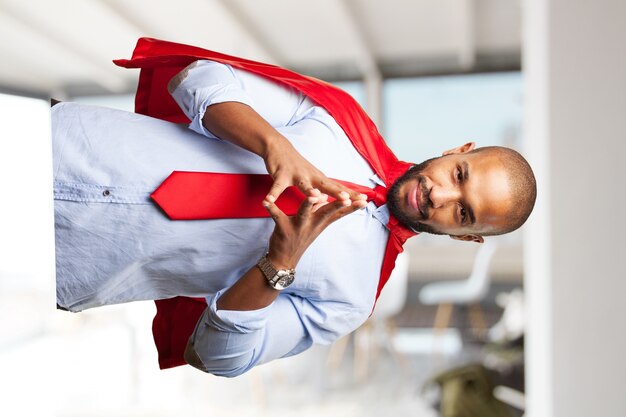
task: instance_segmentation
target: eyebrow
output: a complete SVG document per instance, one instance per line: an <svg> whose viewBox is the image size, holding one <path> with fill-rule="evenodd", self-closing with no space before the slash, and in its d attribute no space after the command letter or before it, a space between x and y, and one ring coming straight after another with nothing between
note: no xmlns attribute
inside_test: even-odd
<svg viewBox="0 0 626 417"><path fill-rule="evenodd" d="M463 170L463 175L465 182L469 177L469 166L466 160L461 163Z"/></svg>
<svg viewBox="0 0 626 417"><path fill-rule="evenodd" d="M470 206L466 206L466 208L468 215L470 219L470 225L474 225L476 221L474 213L471 207Z"/></svg>
<svg viewBox="0 0 626 417"><path fill-rule="evenodd" d="M464 182L468 180L469 178L469 166L466 160L461 163L462 166ZM465 208L467 212L470 219L470 225L474 225L476 221L474 213L472 209L468 204Z"/></svg>

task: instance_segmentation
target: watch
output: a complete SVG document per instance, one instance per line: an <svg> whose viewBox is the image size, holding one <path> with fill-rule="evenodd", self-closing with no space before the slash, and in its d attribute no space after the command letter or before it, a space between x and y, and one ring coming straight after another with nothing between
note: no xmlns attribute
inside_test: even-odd
<svg viewBox="0 0 626 417"><path fill-rule="evenodd" d="M283 290L292 284L295 278L295 269L285 269L277 270L273 264L269 260L266 254L262 256L257 265L266 278L271 287L277 290Z"/></svg>

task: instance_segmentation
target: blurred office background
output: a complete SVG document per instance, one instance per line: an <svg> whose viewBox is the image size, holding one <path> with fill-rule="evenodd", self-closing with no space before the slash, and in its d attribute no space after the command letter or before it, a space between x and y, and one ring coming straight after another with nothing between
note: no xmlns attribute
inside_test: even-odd
<svg viewBox="0 0 626 417"><path fill-rule="evenodd" d="M454 384L467 371L480 380L482 369L496 389L488 393L509 404L506 413L536 417L625 416L626 332L623 325L626 266L625 226L626 188L622 170L626 144L626 3L621 0L580 1L550 0L328 0L314 2L266 0L151 0L0 0L0 191L0 415L49 416L154 416L189 415L254 416L310 415L351 416L438 416L439 402L456 398ZM301 356L262 366L233 381L206 375L188 367L158 372L150 331L154 307L150 302L108 307L73 315L54 310L54 243L48 97L132 110L138 72L115 67L110 60L129 57L138 36L178 41L283 66L339 84L364 106L400 158L418 162L466 142L511 146L526 155L535 169L540 190L536 208L527 225L510 235L491 239L487 249L442 237L420 236L407 243L407 251L373 318L354 334L329 347L315 347ZM454 372L437 385L429 380L446 372Z"/></svg>

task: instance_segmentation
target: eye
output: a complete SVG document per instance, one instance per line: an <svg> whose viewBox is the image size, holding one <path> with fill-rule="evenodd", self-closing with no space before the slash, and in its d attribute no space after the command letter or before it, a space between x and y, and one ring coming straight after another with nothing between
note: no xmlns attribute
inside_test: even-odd
<svg viewBox="0 0 626 417"><path fill-rule="evenodd" d="M458 182L462 182L463 178L463 174L460 168L458 167L457 166L456 173L456 179Z"/></svg>
<svg viewBox="0 0 626 417"><path fill-rule="evenodd" d="M467 213L465 208L461 206L460 209L460 215L461 223L465 223L467 218Z"/></svg>

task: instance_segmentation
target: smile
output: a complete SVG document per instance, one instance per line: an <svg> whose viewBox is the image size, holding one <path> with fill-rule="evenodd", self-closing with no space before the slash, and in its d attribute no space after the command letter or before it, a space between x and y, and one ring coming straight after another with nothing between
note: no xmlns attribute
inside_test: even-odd
<svg viewBox="0 0 626 417"><path fill-rule="evenodd" d="M420 197L420 185L419 181L416 181L415 186L410 189L407 194L408 205L418 212L421 217L423 217L423 214L420 208L420 203L419 205Z"/></svg>

